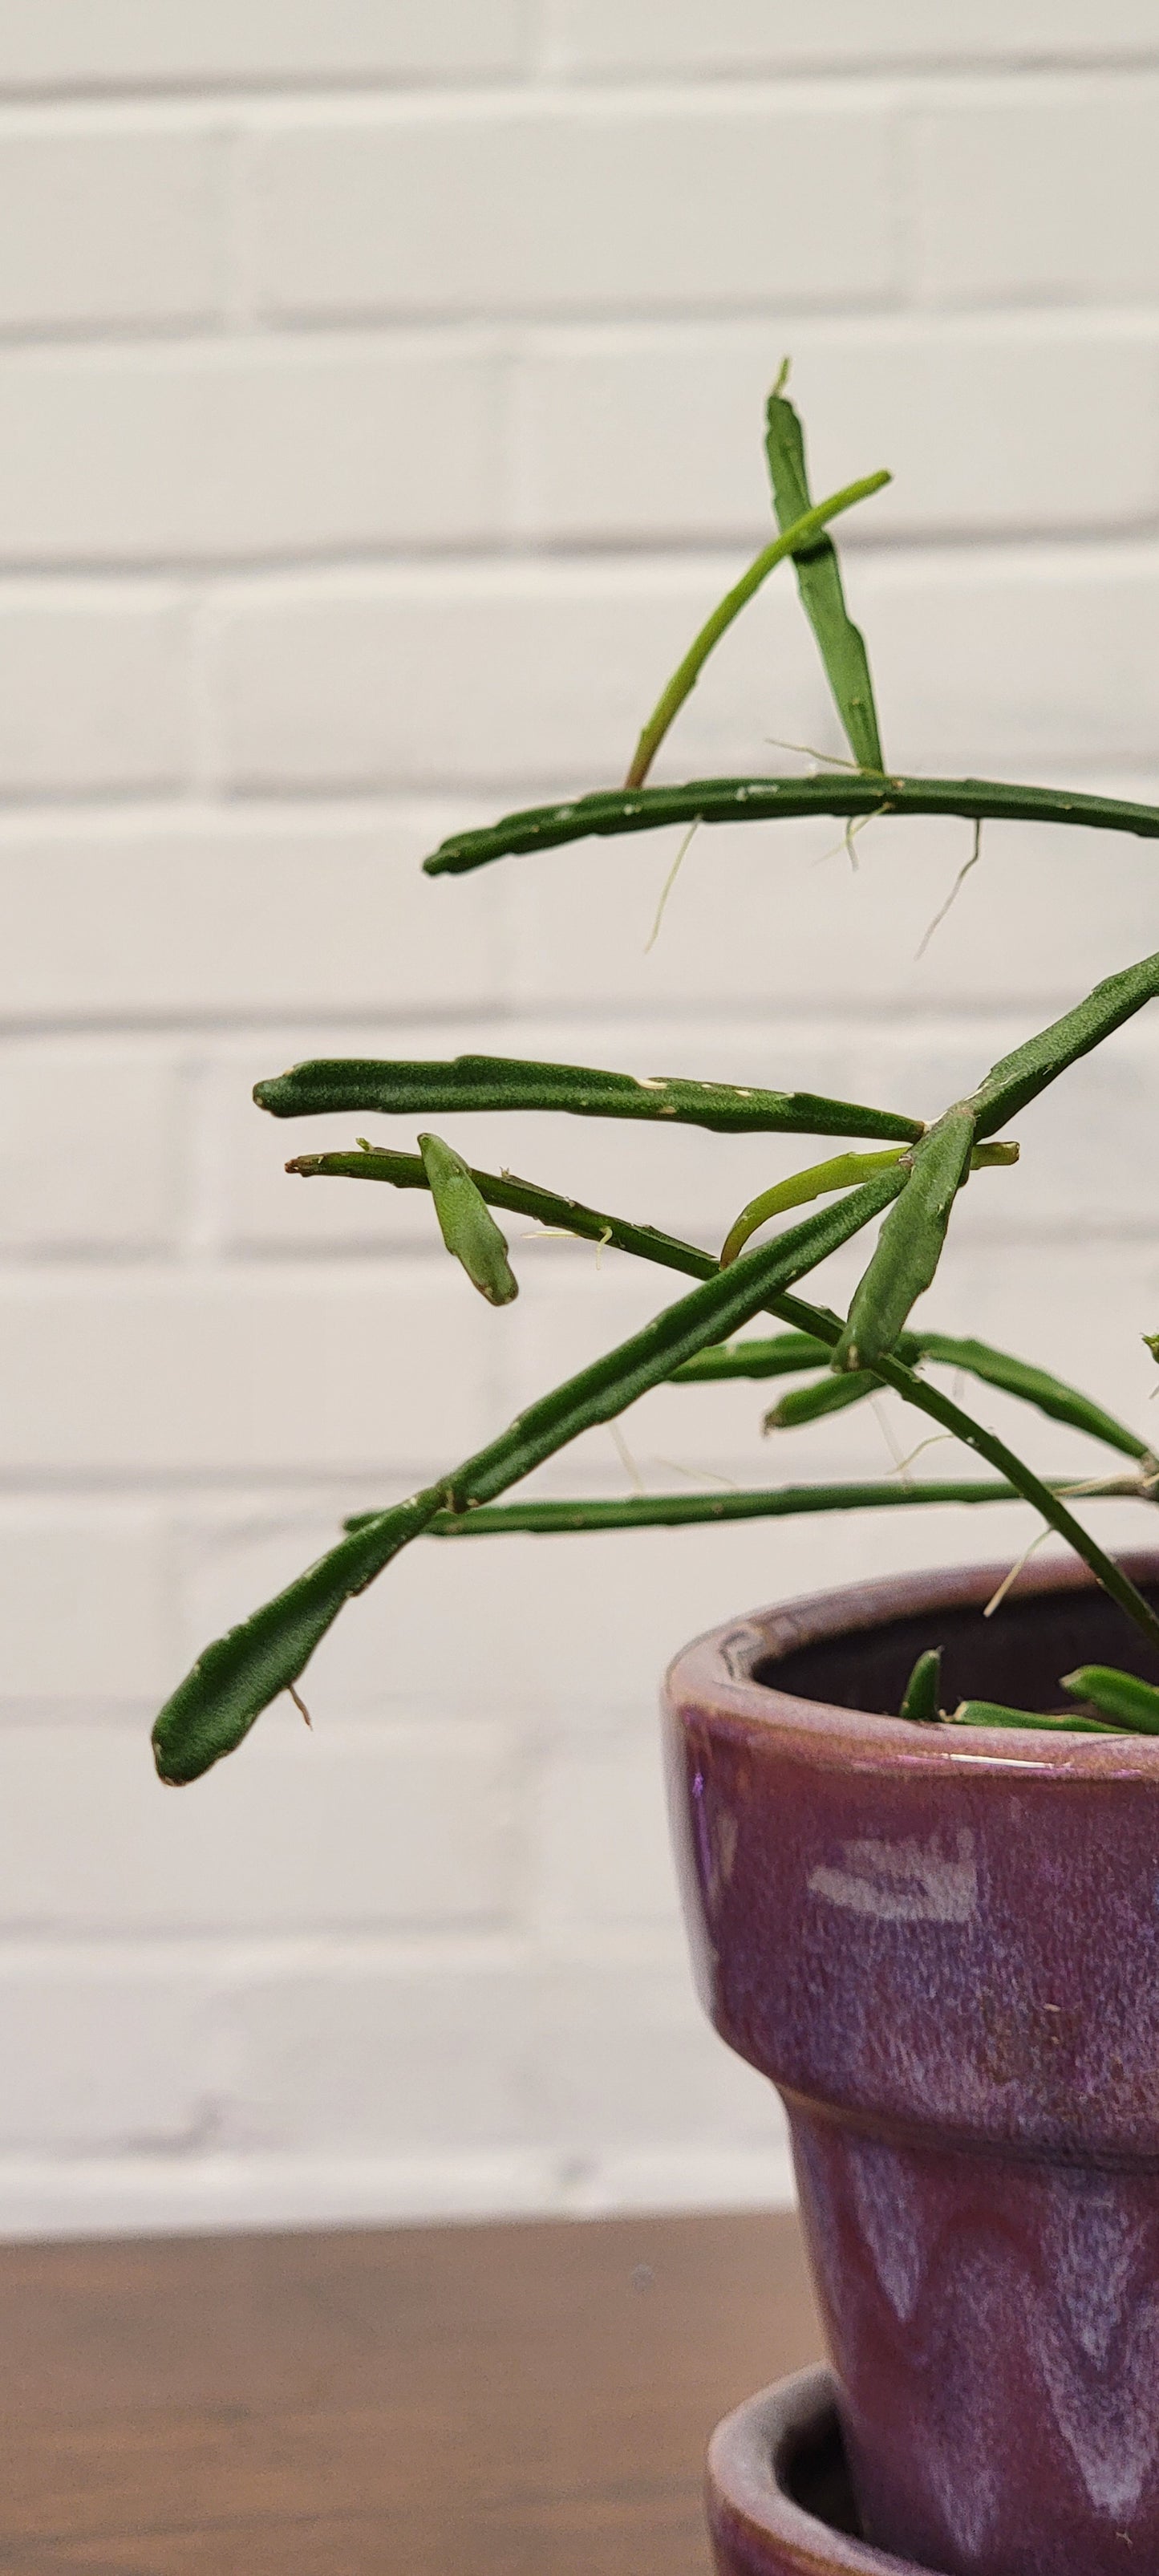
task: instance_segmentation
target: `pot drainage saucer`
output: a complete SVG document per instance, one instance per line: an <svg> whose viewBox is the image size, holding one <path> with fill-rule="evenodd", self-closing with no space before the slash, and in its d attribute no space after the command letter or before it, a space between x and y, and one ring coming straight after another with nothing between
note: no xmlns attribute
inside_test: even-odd
<svg viewBox="0 0 1159 2576"><path fill-rule="evenodd" d="M740 2406L719 2425L710 2444L707 2473L708 2516L719 2576L924 2576L914 2565L879 2550L859 2538L837 2416L832 2372L821 2364L772 2386Z"/></svg>

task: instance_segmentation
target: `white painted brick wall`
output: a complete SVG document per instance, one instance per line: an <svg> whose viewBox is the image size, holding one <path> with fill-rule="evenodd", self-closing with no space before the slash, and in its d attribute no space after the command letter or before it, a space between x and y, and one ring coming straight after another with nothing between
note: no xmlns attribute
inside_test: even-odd
<svg viewBox="0 0 1159 2576"><path fill-rule="evenodd" d="M80 1268L71 1276L18 1277L0 1295L3 1322L0 1394L11 1465L66 1472L70 1462L95 1475L261 1476L309 1467L339 1474L372 1471L385 1454L415 1474L430 1450L480 1446L488 1426L487 1381L492 1365L483 1319L464 1311L453 1280L358 1275L319 1284L316 1269L276 1280L246 1272L203 1280L172 1273L90 1278ZM394 1385L380 1370L384 1310L405 1349L432 1337L441 1354L434 1387L412 1368Z"/></svg>
<svg viewBox="0 0 1159 2576"><path fill-rule="evenodd" d="M921 291L935 304L1119 301L1152 298L1159 283L1159 246L1154 223L1157 189L1153 141L1159 86L1154 78L1137 74L1130 78L1091 78L1076 97L1072 81L1054 75L1024 86L1016 102L987 84L956 104L928 108L917 119L916 245Z"/></svg>
<svg viewBox="0 0 1159 2576"><path fill-rule="evenodd" d="M355 314L458 316L490 311L554 315L713 307L722 296L735 308L781 296L792 306L884 300L899 284L895 214L896 132L889 98L811 95L787 100L770 87L714 95L697 89L606 101L528 92L511 101L412 104L312 118L285 108L272 115L254 148L252 261L259 307L271 318L320 320ZM798 211L822 161L830 174L816 220L803 228Z"/></svg>
<svg viewBox="0 0 1159 2576"><path fill-rule="evenodd" d="M270 1013L380 1009L385 984L405 956L408 1009L467 1008L480 996L492 1009L500 968L494 885L470 885L442 910L438 943L430 941L432 890L415 865L416 854L464 819L467 808L442 806L286 808L249 813L176 800L167 808L22 813L0 831L0 880L7 937L0 945L0 1013L26 1027L45 1020L121 1025L267 1023ZM268 1040L257 1039L252 1079L268 1067Z"/></svg>
<svg viewBox="0 0 1159 2576"><path fill-rule="evenodd" d="M324 1766L316 1765L300 1716L274 1725L240 1793L215 1790L198 1803L171 1795L160 1812L138 1758L135 1730L60 1727L49 1742L41 1729L14 1727L6 1739L14 1781L0 1830L0 1925L6 1933L57 1928L64 1935L380 1933L393 1927L432 1932L496 1925L510 1916L516 1880L511 1849L520 1801L512 1745L495 1725L440 1722L399 1727L330 1725Z"/></svg>
<svg viewBox="0 0 1159 2576"><path fill-rule="evenodd" d="M193 742L189 618L184 604L169 590L49 580L38 584L0 583L0 789L8 799L178 791L188 774Z"/></svg>
<svg viewBox="0 0 1159 2576"><path fill-rule="evenodd" d="M136 335L149 329L179 328L221 319L226 285L226 160L222 130L201 117L194 122L166 111L147 117L74 111L47 117L23 111L0 116L0 177L7 216L0 238L0 329L39 337L49 333L118 330Z"/></svg>
<svg viewBox="0 0 1159 2576"><path fill-rule="evenodd" d="M896 0L870 14L859 0L830 0L821 19L792 7L791 0L719 0L710 13L693 0L546 0L547 58L553 67L572 73L650 78L674 73L787 72L805 68L837 73L851 65L869 72L892 65L1063 62L1079 67L1093 59L1155 59L1155 24L1146 0L1112 0L1093 17L1083 0L972 0L954 13L932 10L925 0Z"/></svg>
<svg viewBox="0 0 1159 2576"><path fill-rule="evenodd" d="M502 366L494 351L366 343L278 348L254 341L200 340L179 346L28 351L8 362L0 402L0 560L11 564L109 561L151 567L159 560L293 556L478 544L492 538L503 503Z"/></svg>
<svg viewBox="0 0 1159 2576"><path fill-rule="evenodd" d="M835 490L879 461L892 467L896 482L842 524L846 550L885 538L1136 527L1159 499L1159 337L1150 313L1075 314L1017 312L935 318L923 312L859 321L785 319L781 327L798 399L811 420L810 458L817 491ZM771 336L768 321L603 326L542 335L521 374L524 440L521 533L556 546L678 545L690 535L758 546L768 523L768 487L761 442L752 434L769 381Z"/></svg>
<svg viewBox="0 0 1159 2576"><path fill-rule="evenodd" d="M435 0L430 8L415 9L408 0L275 0L201 0L193 12L170 0L40 0L32 13L18 0L5 0L0 15L0 89L58 91L213 87L235 83L281 85L473 79L518 73L525 61L525 0Z"/></svg>
<svg viewBox="0 0 1159 2576"><path fill-rule="evenodd" d="M1155 859L1145 844L992 826L950 921L914 956L970 845L962 825L874 823L854 875L829 824L700 833L644 954L677 836L585 846L430 886L418 861L443 834L509 805L616 776L666 670L768 527L760 405L782 353L792 352L818 489L887 463L896 483L845 527L850 598L869 629L890 758L1159 793L1159 32L1141 0L789 9L779 0L199 0L0 0L0 1613L0 2229L18 2232L740 2201L788 2192L783 2136L768 2092L702 2026L685 1964L658 1790L654 1682L676 1643L743 1605L862 1572L1008 1551L1032 1525L957 1512L572 1541L416 1546L343 1620L309 1672L313 1733L283 1704L237 1759L187 1795L154 1786L146 1735L156 1702L200 1647L324 1548L344 1511L396 1494L649 1313L664 1291L611 1257L510 1231L524 1297L492 1315L447 1267L420 1199L283 1178L288 1153L348 1139L350 1121L278 1127L250 1106L252 1081L307 1054L502 1049L652 1070L792 1081L927 1112L1094 979L1155 945ZM1151 1158L1159 1035L1142 1022L1022 1120L1023 1168L971 1185L936 1312L1087 1378L1146 1426L1153 1371L1138 1336L1159 1322L1159 1232L1137 1189ZM553 1120L445 1120L466 1151L709 1239L800 1148ZM729 637L663 755L666 775L793 761L773 740L840 748L807 632L785 581ZM761 1444L759 1387L650 1396L623 1428L643 1478L880 1472L889 1456L872 1412ZM626 1466L605 1432L545 1473L550 1490L619 1490ZM1018 1423L1046 1469L1088 1465L1085 1445Z"/></svg>

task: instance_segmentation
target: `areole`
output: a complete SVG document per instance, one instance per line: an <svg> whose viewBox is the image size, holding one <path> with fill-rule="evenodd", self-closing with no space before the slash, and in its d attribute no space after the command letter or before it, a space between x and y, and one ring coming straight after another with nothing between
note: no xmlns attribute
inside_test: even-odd
<svg viewBox="0 0 1159 2576"><path fill-rule="evenodd" d="M912 2565L967 2576L1104 2576L1159 2559L1159 1741L1137 1737L920 1728L892 1716L917 1652L943 1645L948 1705L960 1692L1049 1710L1070 1663L1124 1657L1156 1679L1115 1607L1075 1563L1042 1563L1026 1570L995 1621L980 1616L998 1578L992 1567L887 1580L761 1612L695 1643L675 1660L666 1687L673 1817L700 1992L721 2035L777 2084L788 2109L806 2230L835 2367L838 2412L865 2542ZM722 2523L716 2534L720 2569L764 2576L789 2565L770 2522L767 2554L734 2555ZM1159 1596L1159 1553L1125 1560L1142 1589Z"/></svg>

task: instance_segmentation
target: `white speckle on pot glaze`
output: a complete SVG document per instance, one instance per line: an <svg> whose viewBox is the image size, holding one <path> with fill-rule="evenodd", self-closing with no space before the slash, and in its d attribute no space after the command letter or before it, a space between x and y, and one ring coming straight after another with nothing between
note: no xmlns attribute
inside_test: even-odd
<svg viewBox="0 0 1159 2576"><path fill-rule="evenodd" d="M924 2267L920 2238L921 2213L905 2162L887 2142L850 2136L846 2142L846 2156L862 2237L890 2306L901 2323L914 2317L921 2291Z"/></svg>
<svg viewBox="0 0 1159 2576"><path fill-rule="evenodd" d="M1154 2259L1145 2231L1123 2207L1113 2180L1056 2170L1049 2179L1043 2248L1045 2274L1035 2340L1054 2417L1095 2508L1118 2518L1133 2512L1159 2447L1159 2297L1146 2284Z"/></svg>
<svg viewBox="0 0 1159 2576"><path fill-rule="evenodd" d="M841 1908L887 1921L969 1922L977 1912L977 1878L973 1833L964 1828L956 1834L956 1858L947 1858L937 1836L924 1843L912 1837L895 1842L873 1838L856 1839L843 1844L838 1865L819 1864L810 1871L807 1882L810 1892Z"/></svg>
<svg viewBox="0 0 1159 2576"><path fill-rule="evenodd" d="M930 2460L931 2482L943 2515L946 2532L966 2562L983 2563L989 2554L986 2546L996 2519L999 2487L993 2464L975 2438L968 2460L964 2457L964 2444L961 2433L948 2448L932 2443Z"/></svg>
<svg viewBox="0 0 1159 2576"><path fill-rule="evenodd" d="M1043 2243L1044 2263L1067 2327L1087 2357L1099 2367L1106 2363L1112 2340L1129 2311L1132 2276L1148 2268L1144 2228L1122 2204L1122 2197L1108 2177L1083 2175L1063 2168L1051 2173Z"/></svg>

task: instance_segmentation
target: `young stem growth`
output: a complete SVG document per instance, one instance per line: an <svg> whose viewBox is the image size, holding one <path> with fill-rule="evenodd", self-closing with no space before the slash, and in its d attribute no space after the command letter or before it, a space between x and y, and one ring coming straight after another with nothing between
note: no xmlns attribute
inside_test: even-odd
<svg viewBox="0 0 1159 2576"><path fill-rule="evenodd" d="M640 735L625 781L626 790L641 787L669 728L695 685L712 650L774 569L788 557L807 550L831 520L879 490L893 478L884 469L851 484L801 514L783 533L764 547L706 621L667 684Z"/></svg>

